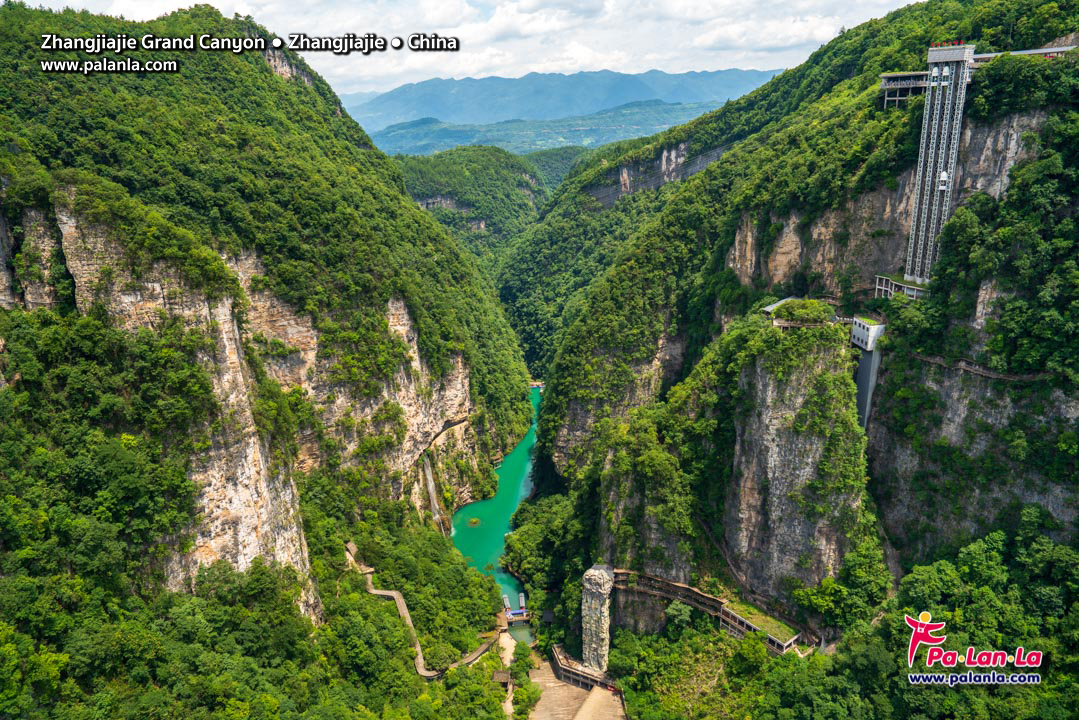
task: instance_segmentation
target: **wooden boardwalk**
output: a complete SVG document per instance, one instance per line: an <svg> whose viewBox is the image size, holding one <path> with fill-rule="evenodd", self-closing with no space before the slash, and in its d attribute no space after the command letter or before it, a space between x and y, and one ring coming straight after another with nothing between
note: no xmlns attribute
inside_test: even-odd
<svg viewBox="0 0 1079 720"><path fill-rule="evenodd" d="M797 643L802 636L799 632L785 640L778 639L745 619L729 608L726 600L707 594L697 588L648 574L625 569L614 568L614 588L622 592L641 593L681 602L712 616L719 618L721 627L734 637L741 637L750 632L764 632L766 649L775 654L783 654L793 649L797 652Z"/></svg>
<svg viewBox="0 0 1079 720"><path fill-rule="evenodd" d="M1053 373L1047 372L1028 374L1015 374L999 372L965 359L959 359L954 366L945 359L939 356L928 356L913 352L910 354L921 362L932 364L951 370L957 370L993 379L1016 382L1023 381L1035 381L1047 379L1053 377Z"/></svg>

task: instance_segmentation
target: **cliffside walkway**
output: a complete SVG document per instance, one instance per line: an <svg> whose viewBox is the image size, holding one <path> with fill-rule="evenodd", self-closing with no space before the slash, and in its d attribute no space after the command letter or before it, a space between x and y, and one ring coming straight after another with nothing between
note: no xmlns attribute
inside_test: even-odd
<svg viewBox="0 0 1079 720"><path fill-rule="evenodd" d="M414 648L416 653L414 660L416 672L426 680L433 680L441 677L447 670L459 667L472 665L498 642L500 634L505 630L501 622L497 631L477 648L449 666L446 670L439 671L428 669L425 663L421 646L406 602L400 592L393 590L382 590L374 587L373 578L374 568L356 562L352 553L346 548L346 557L350 565L356 568L365 576L367 591L371 594L381 597L393 599L399 615L409 628L412 635Z"/></svg>
<svg viewBox="0 0 1079 720"><path fill-rule="evenodd" d="M704 592L697 588L647 574L629 570L614 568L614 589L625 592L635 592L678 601L719 619L721 627L734 637L742 637L749 632L761 632L765 634L765 643L768 650L774 654L783 654L793 649L797 652L796 646L801 636L799 632L786 641L778 639L737 614L727 606L727 601Z"/></svg>
<svg viewBox="0 0 1079 720"><path fill-rule="evenodd" d="M1013 374L999 372L965 359L960 359L953 365L943 358L938 356L928 356L917 353L911 353L913 357L922 362L936 365L951 370L957 370L993 379L1009 381L1036 381L1051 378L1054 373L1047 372L1028 374Z"/></svg>

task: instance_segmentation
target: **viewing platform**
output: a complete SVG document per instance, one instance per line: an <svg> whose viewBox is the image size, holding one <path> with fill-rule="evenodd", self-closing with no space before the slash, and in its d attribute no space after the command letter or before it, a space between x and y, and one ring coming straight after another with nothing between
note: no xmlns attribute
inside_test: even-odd
<svg viewBox="0 0 1079 720"><path fill-rule="evenodd" d="M920 283L908 280L901 280L898 276L878 275L874 277L876 279L874 298L890 298L899 293L905 294L912 299L920 299L926 295L928 291L927 284Z"/></svg>
<svg viewBox="0 0 1079 720"><path fill-rule="evenodd" d="M917 71L881 73L880 89L883 95L884 107L895 107L912 96L923 94L931 82L930 69ZM1035 56L1049 58L1059 57L1075 49L1076 45L1061 46L1003 52L973 54L965 58L970 71L963 80L968 85L972 80L972 73L976 70L1000 55L1007 54L1021 56ZM939 56L950 48L958 49L966 46L958 45L932 49ZM933 79L933 83L941 80Z"/></svg>

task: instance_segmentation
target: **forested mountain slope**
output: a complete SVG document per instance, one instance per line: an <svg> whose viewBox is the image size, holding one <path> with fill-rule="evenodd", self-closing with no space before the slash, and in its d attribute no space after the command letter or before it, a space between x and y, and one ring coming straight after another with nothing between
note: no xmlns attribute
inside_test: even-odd
<svg viewBox="0 0 1079 720"><path fill-rule="evenodd" d="M549 190L553 191L569 173L575 164L581 160L590 150L579 146L567 146L533 152L523 156L536 166Z"/></svg>
<svg viewBox="0 0 1079 720"><path fill-rule="evenodd" d="M217 717L375 717L380 712L503 717L488 661L453 673L453 683L426 683L413 671L411 640L392 605L366 593L362 576L346 567L343 547L352 540L362 560L377 568L376 581L408 594L429 666L443 668L475 646L500 605L493 581L472 570L424 515L492 491L492 465L529 427L527 372L490 286L468 252L406 195L401 173L344 111L326 83L289 52L137 52L139 59L176 59L178 73L43 74L38 60L90 57L80 52L43 53L33 39L46 32L71 37L118 34L271 38L250 19L227 19L205 5L140 24L69 10L57 14L7 2L0 9L0 427L0 598L0 716ZM419 491L420 459L432 465L438 492Z"/></svg>
<svg viewBox="0 0 1079 720"><path fill-rule="evenodd" d="M643 612L647 631L667 625L664 639L616 637L610 659L637 694L630 707L671 718L678 703L706 705L712 713L766 717L949 717L951 704L936 705L896 675L891 645L905 641L902 615L927 607L965 642L1036 643L1055 647L1059 663L1036 693L964 688L962 700L986 708L987 717L1052 715L1068 703L1075 639L1053 640L1077 610L1069 579L1075 575L1078 398L1075 363L1079 241L1075 228L1079 67L1074 54L1057 60L1004 56L979 69L971 88L960 146L957 212L944 230L940 263L926 302L872 301L872 275L902 269L922 103L884 110L878 98L879 72L922 69L929 43L963 37L982 52L1043 46L1079 27L1076 3L975 1L916 4L844 32L797 68L716 112L657 136L593 152L561 185L538 224L516 240L503 267L500 291L534 374L547 379L539 432L540 452L550 472L544 493L520 513L509 543L511 561L559 618L550 638L575 647L581 572L599 559L743 597L826 637L848 632L837 659L751 661L761 647L742 643L703 699L679 682L706 660L700 622L690 631L677 613ZM882 375L866 432L854 420L853 385L843 366L838 335L828 362L828 307L796 306L774 326L759 313L764 300L792 294L826 295L846 311L880 311L888 320ZM894 543L891 561L899 595L880 604L890 583L882 562ZM1019 613L1017 624L989 618L982 601ZM671 178L657 189L630 192L644 176ZM1048 603L1011 594L1029 580ZM693 158L720 157L684 180ZM540 256L540 275L513 273Z"/></svg>
<svg viewBox="0 0 1079 720"><path fill-rule="evenodd" d="M509 238L521 232L537 219L537 210L546 198L548 190L539 170L525 158L513 155L499 148L479 146L463 146L429 156L396 155L394 160L404 176L406 189L419 205L427 210L481 260L485 268L492 268Z"/></svg>
<svg viewBox="0 0 1079 720"><path fill-rule="evenodd" d="M761 236L766 258L782 229L790 232L854 197L895 179L916 157L921 110L883 112L875 98L879 72L923 69L926 47L936 38L978 37L979 52L1038 46L1068 32L1068 9L1044 9L1037 21L1018 22L1033 15L1040 4L956 3L922 3L848 30L813 54L807 62L784 73L753 92L691 122L652 137L618 143L594 152L561 186L543 220L515 243L523 262L550 247L550 261L528 279L502 278L501 295L534 375L546 376L558 342L553 338L572 323L575 294L596 275L595 268L608 266L622 241L612 240L618 233L596 229L621 225L619 207L607 208L594 196L610 196L609 189L616 190L624 177L663 173L671 159L681 166L769 129L723 164L735 176L714 189L722 209L723 237L731 243L740 225ZM644 200L622 195L618 202L628 204L625 212L633 215ZM713 278L718 278L727 258L717 259ZM836 284L844 268L840 267L826 279ZM810 278L804 272L796 279L803 289ZM778 283L799 274L785 270ZM743 285L762 271L743 275ZM689 200L687 206L702 205L706 201ZM901 246L906 238L896 236L893 243ZM857 268L871 275L874 267ZM765 270L763 282L773 282ZM789 212L799 213L792 224Z"/></svg>
<svg viewBox="0 0 1079 720"><path fill-rule="evenodd" d="M597 224L611 225L646 201L635 192L608 210L587 211L592 200L585 191L605 173L595 158L566 182L543 221L518 241L523 256L551 246L551 256L574 259L549 266L548 277L565 278L549 291L538 281L521 288L505 279L501 291L532 363L540 347L554 363L533 369L551 382L540 434L556 457L574 443L556 442L555 437L589 425L590 409L632 401L641 367L657 368L663 376L679 376L683 348L691 359L729 314L743 309L757 286L801 293L814 288L838 295L870 280L875 272L894 272L906 246L901 207L920 123L918 102L897 110L880 110L876 87L880 69L916 67L924 61L925 27L943 33L980 21L970 32L995 39L983 42L988 50L997 41L996 25L1017 11L1011 6L976 2L971 10L962 5L919 4L846 32L804 64L723 110L609 161L621 167L662 154L663 144L687 142L690 149L735 139L757 117L763 119L796 101L784 83L812 89L815 78L834 78L828 92L741 142L734 143L722 158L678 187L663 186L658 212L649 212L626 243L610 232L603 235L610 266L582 296L567 293L590 278L578 266L593 259L558 250L593 244L583 240ZM1001 189L987 186L1029 151L1007 147L1003 166L972 168L982 155L994 155L996 132L986 122L1010 123L1000 135L1015 137L1040 124L1004 114L1070 99L1069 62L1003 58L1036 78L1042 91L999 100L1000 86L987 80L995 70L989 68L972 90L970 133L964 136L972 170L964 191ZM733 114L733 106L751 103L747 113ZM1022 37L1013 41L1037 46L1039 39ZM570 297L571 314L557 311ZM577 218L562 209L580 207ZM1043 32L1059 32L1050 23Z"/></svg>

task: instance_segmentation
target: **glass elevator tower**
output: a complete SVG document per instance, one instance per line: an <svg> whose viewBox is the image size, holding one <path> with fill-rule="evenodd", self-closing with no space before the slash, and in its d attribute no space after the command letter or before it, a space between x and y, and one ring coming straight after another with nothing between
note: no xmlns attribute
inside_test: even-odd
<svg viewBox="0 0 1079 720"><path fill-rule="evenodd" d="M939 232L949 216L963 117L963 108L974 56L974 44L931 48L928 52L928 71L924 111L914 194L914 206L904 278L915 283L928 283L932 268L939 254Z"/></svg>

